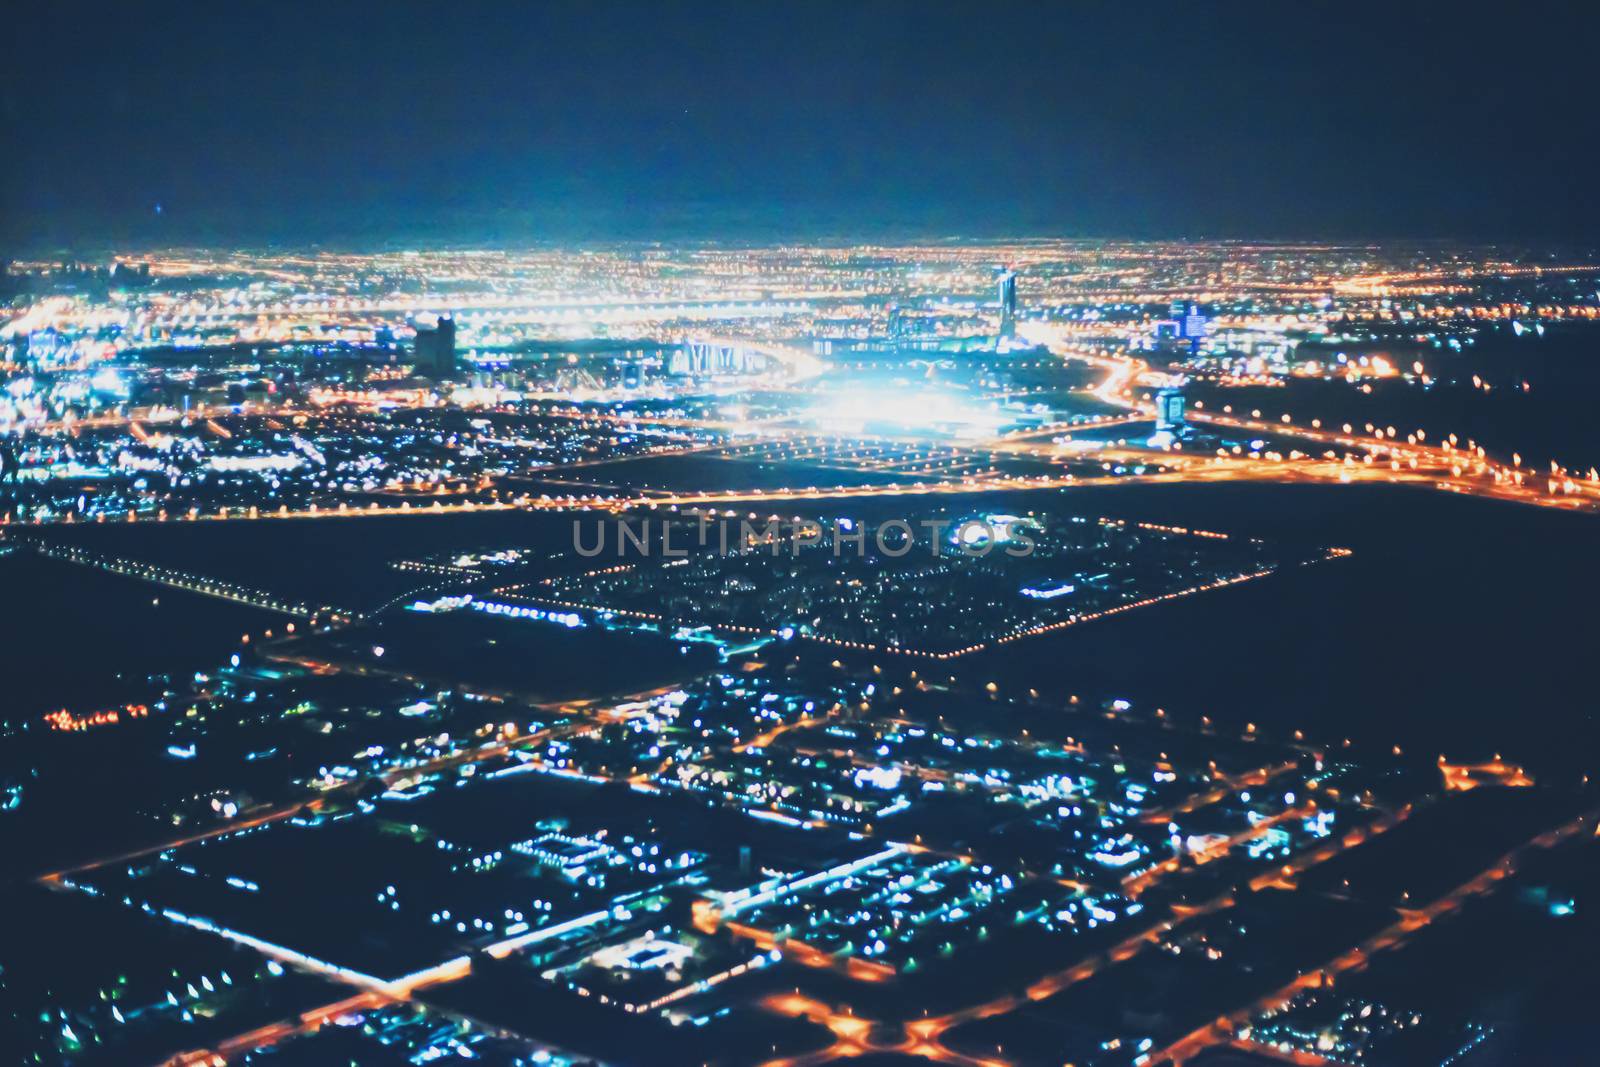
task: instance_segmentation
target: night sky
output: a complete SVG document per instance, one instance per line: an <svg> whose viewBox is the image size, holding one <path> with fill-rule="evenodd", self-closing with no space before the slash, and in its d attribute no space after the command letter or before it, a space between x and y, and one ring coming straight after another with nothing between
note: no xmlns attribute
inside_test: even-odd
<svg viewBox="0 0 1600 1067"><path fill-rule="evenodd" d="M0 172L0 233L15 250L194 241L353 243L896 236L1445 237L1557 240L1600 236L1592 196L1598 139L1592 56L1600 23L1593 5L1229 3L693 3L398 3L393 0L329 0L323 3L85 4L66 0L12 9L3 66L7 159Z"/></svg>

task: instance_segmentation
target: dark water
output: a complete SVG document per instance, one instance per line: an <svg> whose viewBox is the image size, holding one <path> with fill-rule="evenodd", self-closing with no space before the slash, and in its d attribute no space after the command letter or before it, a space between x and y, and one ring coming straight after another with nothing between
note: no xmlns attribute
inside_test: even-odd
<svg viewBox="0 0 1600 1067"><path fill-rule="evenodd" d="M537 701L572 700L624 695L660 686L709 670L718 660L709 644L675 642L656 633L606 630L596 625L573 630L548 622L487 617L468 611L438 616L399 611L388 614L375 623L314 638L295 646L296 651L318 658L393 671L477 691L489 691ZM372 655L373 646L385 649L381 660Z"/></svg>
<svg viewBox="0 0 1600 1067"><path fill-rule="evenodd" d="M1344 382L1294 381L1284 388L1223 389L1196 384L1188 392L1212 410L1231 403L1235 414L1257 409L1271 419L1288 412L1301 424L1320 417L1326 427L1348 421L1359 430L1366 423L1397 428L1401 436L1420 428L1434 441L1454 432L1461 440L1474 439L1502 461L1517 452L1534 468L1546 468L1551 459L1578 472L1600 464L1600 436L1595 433L1591 399L1600 394L1600 325L1555 325L1541 337L1529 331L1517 337L1509 326L1490 329L1459 353L1425 346L1347 346L1350 352L1384 350L1405 370L1418 358L1435 384L1427 387L1394 379L1373 382L1371 394L1361 393ZM1488 392L1472 386L1474 374L1490 385Z"/></svg>
<svg viewBox="0 0 1600 1067"><path fill-rule="evenodd" d="M0 558L0 684L4 685L5 707L0 719L14 722L63 707L82 710L137 700L145 675L157 672L183 673L214 668L238 647L241 634L282 624L284 616L21 552Z"/></svg>
<svg viewBox="0 0 1600 1067"><path fill-rule="evenodd" d="M1595 567L1600 518L1391 487L1226 485L1110 488L1062 494L1101 513L1351 547L1355 555L1073 629L1059 636L1011 645L972 667L1052 690L1119 695L1191 716L1207 714L1221 722L1256 722L1280 732L1299 728L1321 740L1354 739L1369 752L1392 745L1456 757L1497 752L1572 772L1600 771L1600 718L1589 673L1600 641L1600 574Z"/></svg>
<svg viewBox="0 0 1600 1067"><path fill-rule="evenodd" d="M571 519L527 512L485 512L481 513L213 522L127 523L48 527L28 534L252 586L285 595L362 611L403 593L438 581L434 576L394 570L391 562L477 548L534 545L547 546L552 552L571 550Z"/></svg>

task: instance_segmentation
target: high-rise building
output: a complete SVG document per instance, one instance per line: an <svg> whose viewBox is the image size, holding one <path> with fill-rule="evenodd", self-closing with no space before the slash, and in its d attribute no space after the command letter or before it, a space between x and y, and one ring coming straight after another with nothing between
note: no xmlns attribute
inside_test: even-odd
<svg viewBox="0 0 1600 1067"><path fill-rule="evenodd" d="M1015 319L1017 306L1016 287L1016 272L1006 269L999 274L997 281L997 288L1000 311L1000 326L999 333L1002 338L1009 338L1015 335Z"/></svg>
<svg viewBox="0 0 1600 1067"><path fill-rule="evenodd" d="M1156 393L1156 431L1180 432L1185 428L1185 398L1181 390L1173 388L1163 388Z"/></svg>
<svg viewBox="0 0 1600 1067"><path fill-rule="evenodd" d="M433 328L417 327L414 351L414 357L417 371L439 377L451 376L456 370L456 330L453 318L441 315Z"/></svg>

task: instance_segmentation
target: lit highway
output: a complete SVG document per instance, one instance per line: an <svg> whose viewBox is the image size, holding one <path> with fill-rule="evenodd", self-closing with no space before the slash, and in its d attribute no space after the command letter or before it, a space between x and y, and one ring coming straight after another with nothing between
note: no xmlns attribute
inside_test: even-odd
<svg viewBox="0 0 1600 1067"><path fill-rule="evenodd" d="M230 625L226 661L114 679L128 692L85 710L63 700L0 722L27 764L0 780L5 811L109 810L102 836L53 833L40 896L159 928L192 958L110 996L98 971L57 1018L41 993L39 1047L63 1050L169 1019L221 1018L164 1063L209 1067L375 1038L397 1017L418 1062L467 1054L436 1026L544 1041L554 1063L648 1058L806 1066L879 1054L986 1067L1063 1060L1115 1067L1187 1064L1229 1047L1300 1065L1354 1062L1378 1026L1298 1032L1307 995L1366 990L1374 958L1410 960L1433 925L1477 920L1469 900L1514 892L1551 923L1589 906L1570 868L1595 827L1588 769L1549 774L1516 713L1485 742L1414 740L1425 723L1365 722L1366 691L1321 714L1316 670L1367 670L1369 637L1410 647L1416 634L1362 621L1343 647L1308 624L1335 623L1342 580L1369 581L1365 530L1332 522L1316 541L1255 537L1247 508L1139 521L1148 499L1249 498L1206 487L1291 485L1356 502L1364 485L1522 505L1505 522L1600 510L1600 474L1547 412L1552 387L1541 357L1600 319L1592 264L1531 265L1496 251L1322 244L1043 241L398 253L171 251L111 267L34 263L0 334L0 556L25 575L32 555L78 567L85 583L129 579L291 619ZM382 570L363 611L269 588L273 566L206 575L208 552L146 561L137 546L167 536L249 559L291 542L313 570L353 559ZM1342 872L1421 840L1465 856L1501 819L1512 828L1447 876L1424 854L1414 870L1439 876L1425 903L1330 888ZM1206 632L1096 654L1071 628L1160 610L1183 600ZM1257 617L1270 596L1208 596L1305 566L1329 573L1325 616ZM577 522L605 530L701 531L700 553L585 562ZM1213 672L1248 681L1255 647L1316 645L1284 656L1278 687L1216 697ZM900 559L881 540L886 516L932 529L932 559ZM973 515L1038 553L958 553ZM804 551L877 522L883 558ZM1474 1002L1459 1033L1429 1016L1441 1047L1469 1047L1494 1029ZM1197 490L1134 494L1129 516L1084 513L1109 488ZM1550 700L1536 657L1499 648L1537 702ZM1302 952L1273 923L1321 925L1332 933ZM706 524L739 525L739 552L709 552ZM1217 975L1187 1011L1165 982ZM273 1013L226 1012L285 978ZM1363 906L1377 917L1342 937L1336 919ZM1453 681L1419 661L1417 693ZM1140 707L1146 684L1177 712Z"/></svg>

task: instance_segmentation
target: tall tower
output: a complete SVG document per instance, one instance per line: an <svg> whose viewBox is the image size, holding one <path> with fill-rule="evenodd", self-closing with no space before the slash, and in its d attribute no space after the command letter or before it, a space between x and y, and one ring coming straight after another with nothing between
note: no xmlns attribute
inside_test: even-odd
<svg viewBox="0 0 1600 1067"><path fill-rule="evenodd" d="M1158 432L1163 431L1180 433L1185 430L1185 400L1183 392L1176 388L1163 388L1156 393L1156 428Z"/></svg>
<svg viewBox="0 0 1600 1067"><path fill-rule="evenodd" d="M1197 303L1187 303L1183 316L1179 319L1178 330L1179 337L1189 341L1191 352L1198 352L1201 342L1210 332L1210 321Z"/></svg>
<svg viewBox="0 0 1600 1067"><path fill-rule="evenodd" d="M452 375L456 369L456 328L452 317L440 315L434 328L417 327L414 355L417 370L440 378Z"/></svg>
<svg viewBox="0 0 1600 1067"><path fill-rule="evenodd" d="M1015 318L1017 305L1016 288L1016 273L1009 269L1003 269L997 279L997 291L1000 310L1000 322L999 337L1010 338L1015 335Z"/></svg>

